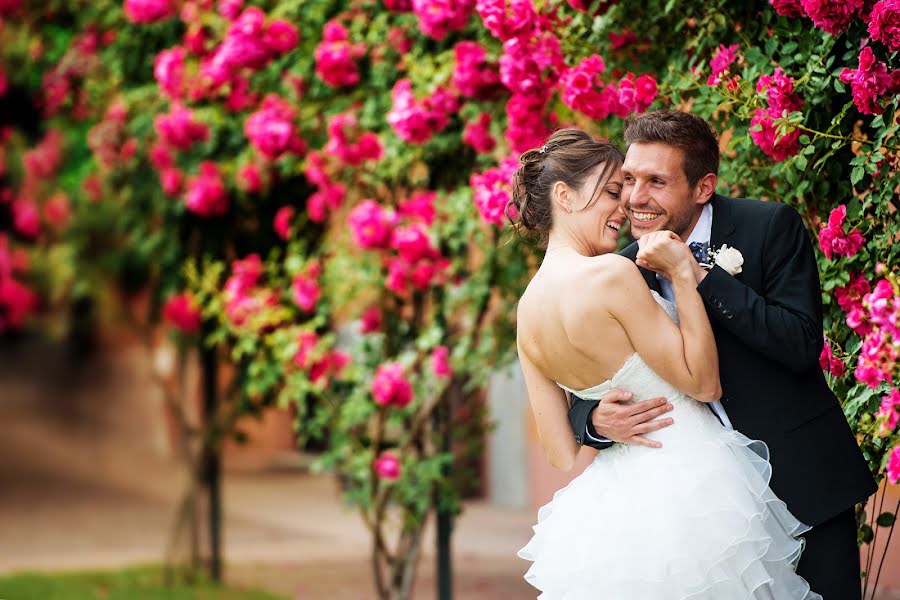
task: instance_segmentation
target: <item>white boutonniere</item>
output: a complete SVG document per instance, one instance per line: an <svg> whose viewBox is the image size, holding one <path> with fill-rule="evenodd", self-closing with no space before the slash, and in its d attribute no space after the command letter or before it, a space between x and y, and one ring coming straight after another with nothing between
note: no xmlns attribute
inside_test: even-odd
<svg viewBox="0 0 900 600"><path fill-rule="evenodd" d="M739 250L724 243L719 249L708 248L708 252L710 268L717 265L729 274L733 276L742 272L742 266L744 262L744 258Z"/></svg>

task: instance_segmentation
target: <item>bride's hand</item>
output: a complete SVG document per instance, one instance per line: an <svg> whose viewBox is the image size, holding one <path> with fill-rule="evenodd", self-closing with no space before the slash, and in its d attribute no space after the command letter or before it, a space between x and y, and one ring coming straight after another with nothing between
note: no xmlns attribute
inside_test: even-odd
<svg viewBox="0 0 900 600"><path fill-rule="evenodd" d="M636 260L638 266L654 271L673 281L678 277L689 277L696 280L698 266L688 246L673 232L665 230L644 234L638 240L639 249Z"/></svg>

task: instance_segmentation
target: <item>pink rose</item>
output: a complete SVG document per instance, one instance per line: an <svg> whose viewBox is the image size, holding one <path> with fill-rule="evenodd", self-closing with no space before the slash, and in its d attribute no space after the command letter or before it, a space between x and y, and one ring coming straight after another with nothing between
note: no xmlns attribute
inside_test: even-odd
<svg viewBox="0 0 900 600"><path fill-rule="evenodd" d="M841 205L830 212L828 225L823 225L819 233L819 242L820 248L829 260L835 255L853 256L861 249L865 242L864 236L856 229L852 229L849 233L845 233L843 225L846 218L846 205Z"/></svg>
<svg viewBox="0 0 900 600"><path fill-rule="evenodd" d="M868 26L868 32L873 39L882 42L892 52L900 51L900 0L882 0L874 5L870 14Z"/></svg>
<svg viewBox="0 0 900 600"><path fill-rule="evenodd" d="M262 187L262 179L259 167L252 162L241 167L237 173L237 184L239 188L248 193L256 193L260 191Z"/></svg>
<svg viewBox="0 0 900 600"><path fill-rule="evenodd" d="M532 0L476 0L475 9L481 18L484 26L494 36L504 42L515 37L527 36L539 30L541 25L539 16L536 11Z"/></svg>
<svg viewBox="0 0 900 600"><path fill-rule="evenodd" d="M420 144L429 140L435 132L442 130L449 122L449 114L457 109L455 101L446 91L439 88L435 92L432 97L417 101L413 93L410 80L402 79L395 83L392 93L392 107L387 116L387 120L398 137L409 143Z"/></svg>
<svg viewBox="0 0 900 600"><path fill-rule="evenodd" d="M841 309L845 311L850 311L853 307L861 305L863 297L871 291L871 286L862 273L851 276L850 282L845 286L839 286L835 288L834 295Z"/></svg>
<svg viewBox="0 0 900 600"><path fill-rule="evenodd" d="M281 239L287 241L290 237L290 229L294 214L294 208L290 206L281 206L274 217L273 227L276 233Z"/></svg>
<svg viewBox="0 0 900 600"><path fill-rule="evenodd" d="M888 478L892 484L896 484L899 479L900 481L900 445L891 451L886 467Z"/></svg>
<svg viewBox="0 0 900 600"><path fill-rule="evenodd" d="M165 94L174 99L181 98L183 95L184 59L186 53L184 48L180 46L161 51L156 57L154 61L154 76L161 90Z"/></svg>
<svg viewBox="0 0 900 600"><path fill-rule="evenodd" d="M323 39L313 52L316 63L315 72L328 86L339 87L355 85L359 82L359 74L356 62L365 52L365 46L360 44L353 44L349 42L349 31L334 19L326 23L323 33Z"/></svg>
<svg viewBox="0 0 900 600"><path fill-rule="evenodd" d="M281 19L274 19L266 26L262 40L266 47L272 52L276 54L284 54L295 48L299 39L299 33L296 27L288 21Z"/></svg>
<svg viewBox="0 0 900 600"><path fill-rule="evenodd" d="M162 311L163 318L173 326L186 333L196 333L200 331L202 320L202 314L193 297L189 292L184 292L179 294L172 296L165 302Z"/></svg>
<svg viewBox="0 0 900 600"><path fill-rule="evenodd" d="M367 160L377 160L381 158L382 152L382 145L376 133L361 131L356 118L352 113L339 113L330 118L327 129L329 138L323 150L325 154L336 158L347 165L356 166Z"/></svg>
<svg viewBox="0 0 900 600"><path fill-rule="evenodd" d="M502 89L497 65L488 62L486 58L486 50L479 43L472 41L460 41L454 48L456 63L453 74L453 83L462 95L477 99L489 99Z"/></svg>
<svg viewBox="0 0 900 600"><path fill-rule="evenodd" d="M169 114L161 114L156 117L154 123L157 134L165 144L183 150L189 149L194 143L208 140L209 130L205 124L195 120L191 110L176 102L172 106Z"/></svg>
<svg viewBox="0 0 900 600"><path fill-rule="evenodd" d="M841 82L850 84L854 103L859 111L864 114L880 114L885 111L880 99L887 94L895 94L900 92L900 70L895 70L889 73L886 64L876 60L873 52L870 47L866 45L859 54L859 65L857 69L844 68L840 75Z"/></svg>
<svg viewBox="0 0 900 600"><path fill-rule="evenodd" d="M373 462L374 469L379 478L391 481L398 479L401 473L401 467L399 459L392 453L384 450Z"/></svg>
<svg viewBox="0 0 900 600"><path fill-rule="evenodd" d="M412 265L406 260L400 257L391 257L387 262L387 272L385 282L385 287L398 296L402 298L408 298L411 292L411 284L410 277L412 269Z"/></svg>
<svg viewBox="0 0 900 600"><path fill-rule="evenodd" d="M553 116L547 114L548 94L542 96L532 95L513 95L507 103L505 111L508 125L505 136L513 153L521 153L531 148L540 146L550 133L553 123ZM598 100L603 107L601 111L608 115L612 111L610 106L618 103L615 86L609 86L612 98L607 94L601 94Z"/></svg>
<svg viewBox="0 0 900 600"><path fill-rule="evenodd" d="M463 142L473 148L476 152L483 153L490 153L496 146L496 141L490 133L491 118L490 113L485 112L480 114L477 120L467 123L463 133Z"/></svg>
<svg viewBox="0 0 900 600"><path fill-rule="evenodd" d="M784 16L791 18L796 18L804 16L806 14L801 4L801 0L768 0L778 14Z"/></svg>
<svg viewBox="0 0 900 600"><path fill-rule="evenodd" d="M256 94L252 92L248 78L238 76L234 76L230 82L230 91L225 103L225 108L231 112L240 112L245 110L256 104L258 98Z"/></svg>
<svg viewBox="0 0 900 600"><path fill-rule="evenodd" d="M452 376L453 372L449 362L449 348L445 346L439 346L433 349L431 360L432 369L435 376L443 378Z"/></svg>
<svg viewBox="0 0 900 600"><path fill-rule="evenodd" d="M459 31L464 29L475 7L475 0L412 0L412 9L419 19L419 27L423 34L436 40L443 40L449 32Z"/></svg>
<svg viewBox="0 0 900 600"><path fill-rule="evenodd" d="M253 146L265 157L271 159L276 159L285 153L291 153L300 154L305 151L305 142L298 136L294 123L296 112L290 103L274 94L270 94L263 102L261 108L248 117L244 128L245 134Z"/></svg>
<svg viewBox="0 0 900 600"><path fill-rule="evenodd" d="M382 406L394 406L400 408L407 406L412 401L413 395L412 387L405 375L405 370L402 364L397 361L380 365L377 369L372 381L372 393L376 403Z"/></svg>
<svg viewBox="0 0 900 600"><path fill-rule="evenodd" d="M18 330L24 325L29 315L36 311L40 304L40 299L31 289L10 276L0 276L0 333L11 330Z"/></svg>
<svg viewBox="0 0 900 600"><path fill-rule="evenodd" d="M711 73L710 78L707 82L708 85L714 85L720 83L720 75L727 71L731 65L736 61L736 52L739 47L736 43L727 47L720 45L715 55L710 62Z"/></svg>
<svg viewBox="0 0 900 600"><path fill-rule="evenodd" d="M876 329L866 336L862 346L854 374L857 380L872 388L877 388L883 381L892 382L892 376L898 356L898 351L891 342L890 337L884 332Z"/></svg>
<svg viewBox="0 0 900 600"><path fill-rule="evenodd" d="M138 24L148 23L165 19L175 15L175 9L170 0L125 0L123 6L126 17L132 22Z"/></svg>
<svg viewBox="0 0 900 600"><path fill-rule="evenodd" d="M294 300L298 307L305 312L313 312L319 299L321 294L318 282L313 278L311 278L301 273L294 278L292 286Z"/></svg>
<svg viewBox="0 0 900 600"><path fill-rule="evenodd" d="M794 92L794 79L785 75L780 67L777 67L772 75L765 74L761 76L757 84L757 92L761 94L765 93L767 98L770 109L780 117L783 111L793 112L802 109L802 101L798 95Z"/></svg>
<svg viewBox="0 0 900 600"><path fill-rule="evenodd" d="M203 161L200 166L200 173L189 181L185 197L185 205L188 210L197 214L202 217L218 216L227 212L229 208L229 202L224 183L217 165L209 161Z"/></svg>
<svg viewBox="0 0 900 600"><path fill-rule="evenodd" d="M531 38L512 38L504 43L504 52L499 61L501 82L514 94L543 96L555 83L559 74L565 67L559 40L553 33L546 31Z"/></svg>
<svg viewBox="0 0 900 600"><path fill-rule="evenodd" d="M304 330L299 333L297 340L297 349L293 361L296 366L302 369L308 369L313 363L312 356L319 341L318 336L312 331L308 330Z"/></svg>
<svg viewBox="0 0 900 600"><path fill-rule="evenodd" d="M819 359L821 369L835 377L844 377L846 366L843 361L834 356L828 341L826 337Z"/></svg>
<svg viewBox="0 0 900 600"><path fill-rule="evenodd" d="M231 21L235 20L238 16L243 6L243 0L219 0L218 5L218 10L219 14L228 20Z"/></svg>
<svg viewBox="0 0 900 600"><path fill-rule="evenodd" d="M363 334L371 333L379 331L382 326L382 315L380 309L376 306L371 306L364 311L361 317L361 324L360 329Z"/></svg>
<svg viewBox="0 0 900 600"><path fill-rule="evenodd" d="M174 168L165 168L159 173L161 187L166 195L173 197L178 195L182 191L183 175L180 169Z"/></svg>
<svg viewBox="0 0 900 600"><path fill-rule="evenodd" d="M633 73L627 73L625 77L621 79L619 83L618 96L619 103L627 112L642 112L646 110L656 97L658 91L656 82L654 78L648 74L644 74L636 78Z"/></svg>
<svg viewBox="0 0 900 600"><path fill-rule="evenodd" d="M473 200L482 217L486 222L502 227L505 223L507 205L511 199L512 187L512 177L519 165L519 161L514 157L509 157L496 167L487 170L481 174L473 173L470 178L470 185L473 189Z"/></svg>
<svg viewBox="0 0 900 600"><path fill-rule="evenodd" d="M608 32L611 47L615 50L619 50L637 42L638 38L634 32L627 29L623 29L621 34L616 32Z"/></svg>
<svg viewBox="0 0 900 600"><path fill-rule="evenodd" d="M414 263L424 258L435 258L440 255L435 247L433 246L429 237L422 226L418 224L413 224L406 226L398 227L393 230L391 240L391 248L397 251L398 255L410 263Z"/></svg>
<svg viewBox="0 0 900 600"><path fill-rule="evenodd" d="M799 144L800 130L794 130L780 137L774 121L781 117L781 110L770 109L756 109L755 116L751 119L750 136L763 152L776 161L783 161L799 152Z"/></svg>
<svg viewBox="0 0 900 600"><path fill-rule="evenodd" d="M814 24L832 35L836 35L847 29L855 16L862 10L865 0L799 0L806 14L812 19Z"/></svg>
<svg viewBox="0 0 900 600"><path fill-rule="evenodd" d="M896 388L892 388L888 395L883 397L879 410L876 415L878 417L887 417L880 425L878 434L882 437L887 437L895 430L900 419L900 414L897 410L897 406L900 405L900 392Z"/></svg>
<svg viewBox="0 0 900 600"><path fill-rule="evenodd" d="M174 166L174 157L170 149L165 144L158 140L150 149L148 153L148 158L153 166L160 170Z"/></svg>
<svg viewBox="0 0 900 600"><path fill-rule="evenodd" d="M362 248L371 249L386 249L391 241L391 233L396 221L396 216L373 200L369 199L363 201L351 211L348 221L355 243Z"/></svg>
<svg viewBox="0 0 900 600"><path fill-rule="evenodd" d="M412 222L418 221L423 223L427 226L432 224L436 216L435 203L436 193L433 191L416 191L408 198L402 201L398 205L398 214Z"/></svg>
<svg viewBox="0 0 900 600"><path fill-rule="evenodd" d="M21 199L17 199L12 204L13 229L22 236L31 240L35 239L39 236L41 228L39 211L37 205L32 201Z"/></svg>
<svg viewBox="0 0 900 600"><path fill-rule="evenodd" d="M344 199L346 195L346 190L342 184L328 182L308 198L307 203L307 213L311 221L317 223L321 223L325 221L331 213L339 209L343 204Z"/></svg>

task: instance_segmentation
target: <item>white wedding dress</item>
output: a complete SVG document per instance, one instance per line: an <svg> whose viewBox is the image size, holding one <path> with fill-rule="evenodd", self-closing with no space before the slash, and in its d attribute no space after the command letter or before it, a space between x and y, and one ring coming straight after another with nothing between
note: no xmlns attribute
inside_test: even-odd
<svg viewBox="0 0 900 600"><path fill-rule="evenodd" d="M674 424L647 436L662 443L662 449L620 444L601 451L581 475L555 494L551 502L540 509L532 540L518 554L533 563L524 578L541 591L540 600L787 600L820 598L794 570L805 544L799 536L810 528L797 520L768 486L771 472L766 445L724 427L706 405L683 394L660 377L635 352L609 381L585 390L571 392L585 399L599 399L614 386L633 392L637 400L665 395L673 406ZM654 297L677 322L674 305L654 292Z"/></svg>

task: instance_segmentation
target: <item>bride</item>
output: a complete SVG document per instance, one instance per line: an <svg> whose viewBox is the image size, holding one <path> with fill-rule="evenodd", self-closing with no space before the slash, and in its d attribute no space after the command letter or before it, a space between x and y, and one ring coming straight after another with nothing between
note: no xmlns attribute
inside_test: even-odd
<svg viewBox="0 0 900 600"><path fill-rule="evenodd" d="M547 249L543 262L521 298L518 309L518 351L542 446L554 467L571 470L579 449L567 418L567 392L586 399L597 399L614 387L628 390L639 400L665 395L674 407L664 420L674 422L663 430L647 424L648 446L617 444L598 455L590 466L540 510L534 536L518 555L533 562L525 577L546 600L789 599L820 598L795 571L804 544L799 536L809 529L795 518L767 486L771 471L765 445L723 427L705 404L721 396L715 340L701 299L696 290L698 264L677 254L691 252L671 231L652 232L640 238L638 259L652 263L672 283L678 307L650 290L633 262L614 253L626 216L620 201L623 156L617 148L576 129L564 129L552 134L543 147L523 153L515 178L512 204L518 212L517 226L541 237Z"/></svg>

